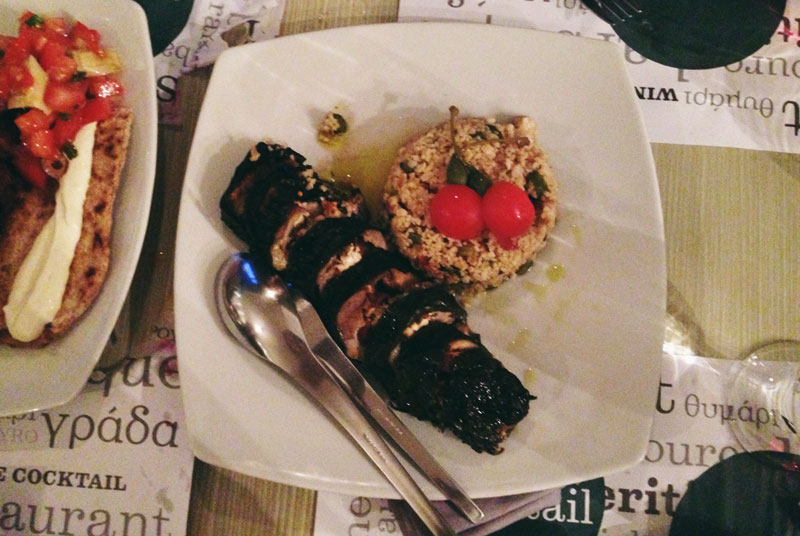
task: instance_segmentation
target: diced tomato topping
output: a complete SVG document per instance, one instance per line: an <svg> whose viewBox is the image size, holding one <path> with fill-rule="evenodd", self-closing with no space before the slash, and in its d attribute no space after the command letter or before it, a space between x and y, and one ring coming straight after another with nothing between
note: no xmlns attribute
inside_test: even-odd
<svg viewBox="0 0 800 536"><path fill-rule="evenodd" d="M45 188L47 177L42 161L63 159L62 153L84 124L106 119L112 112L115 101L124 94L124 89L115 75L89 76L78 71L78 65L71 53L76 50L87 50L101 57L107 55L98 32L77 21L73 23L61 17L45 18L27 10L20 18L17 37L0 37L0 109L7 107L9 99L21 94L38 83L27 67L28 58L32 56L47 74L47 81L44 90L44 103L51 109L51 113L32 108L16 118L15 122L20 131L21 144L13 148L13 162L22 175L38 187Z"/></svg>
<svg viewBox="0 0 800 536"><path fill-rule="evenodd" d="M8 87L9 93L14 93L25 90L34 84L34 80L27 68L21 65L6 65L3 69L4 76L2 82L4 87Z"/></svg>
<svg viewBox="0 0 800 536"><path fill-rule="evenodd" d="M94 76L89 81L89 94L96 97L106 98L124 95L123 87L113 76Z"/></svg>
<svg viewBox="0 0 800 536"><path fill-rule="evenodd" d="M48 82L44 95L44 102L53 110L58 112L69 113L76 111L86 101L86 91L89 83L84 80L73 82L60 82L52 80Z"/></svg>
<svg viewBox="0 0 800 536"><path fill-rule="evenodd" d="M57 146L62 148L65 143L72 141L77 133L84 124L83 118L81 112L77 112L73 114L67 114L63 117L58 117L52 129Z"/></svg>
<svg viewBox="0 0 800 536"><path fill-rule="evenodd" d="M18 40L23 43L26 49L32 51L39 52L47 42L47 38L43 30L39 27L29 26L25 23L20 26Z"/></svg>
<svg viewBox="0 0 800 536"><path fill-rule="evenodd" d="M11 44L4 49L3 63L7 65L21 65L27 58L31 54L31 50L25 42L15 39Z"/></svg>
<svg viewBox="0 0 800 536"><path fill-rule="evenodd" d="M38 60L41 66L47 73L49 78L56 81L63 82L69 81L77 71L77 64L75 60L67 55L67 45L55 41L50 41L43 47Z"/></svg>
<svg viewBox="0 0 800 536"><path fill-rule="evenodd" d="M41 110L33 108L27 112L17 117L14 121L23 136L27 136L38 130L44 130L49 128L51 120L50 116Z"/></svg>
<svg viewBox="0 0 800 536"><path fill-rule="evenodd" d="M59 155L60 149L56 144L52 130L43 129L45 130L38 130L23 138L25 147L29 150L32 155L41 158L55 160Z"/></svg>
<svg viewBox="0 0 800 536"><path fill-rule="evenodd" d="M59 17L52 17L44 20L43 29L49 41L56 41L65 45L69 45L69 32L66 19Z"/></svg>
<svg viewBox="0 0 800 536"><path fill-rule="evenodd" d="M112 109L112 102L107 98L98 98L88 99L82 110L82 119L84 124L102 120L107 118L111 115Z"/></svg>
<svg viewBox="0 0 800 536"><path fill-rule="evenodd" d="M40 159L35 157L30 153L26 151L16 151L12 161L14 165L21 175L35 187L42 189L46 188L47 177L42 168Z"/></svg>
<svg viewBox="0 0 800 536"><path fill-rule="evenodd" d="M101 41L99 32L89 28L80 22L75 22L71 33L73 45L77 48L85 48L101 56L104 56L104 51L101 46Z"/></svg>

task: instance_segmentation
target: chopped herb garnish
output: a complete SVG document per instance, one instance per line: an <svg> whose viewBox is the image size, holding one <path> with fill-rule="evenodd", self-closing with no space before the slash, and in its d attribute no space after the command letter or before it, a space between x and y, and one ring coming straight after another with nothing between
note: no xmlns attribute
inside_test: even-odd
<svg viewBox="0 0 800 536"><path fill-rule="evenodd" d="M62 146L62 151L67 158L71 160L77 157L78 153L77 149L71 142L67 142Z"/></svg>
<svg viewBox="0 0 800 536"><path fill-rule="evenodd" d="M86 79L87 75L88 74L84 71L77 71L71 76L70 81L75 82L81 81Z"/></svg>
<svg viewBox="0 0 800 536"><path fill-rule="evenodd" d="M483 196L492 184L490 180L481 172L472 166L469 166L469 170L467 176L467 180L466 184L480 195Z"/></svg>
<svg viewBox="0 0 800 536"><path fill-rule="evenodd" d="M450 184L467 184L467 179L469 171L467 166L457 154L453 154L448 164L446 172L447 174L447 182Z"/></svg>
<svg viewBox="0 0 800 536"><path fill-rule="evenodd" d="M335 120L337 122L337 126L335 128L332 133L335 135L340 135L346 133L348 129L347 123L345 119L342 115L337 113L333 113L332 116Z"/></svg>
<svg viewBox="0 0 800 536"><path fill-rule="evenodd" d="M502 133L495 125L491 124L486 124L486 128L498 137L498 138L503 139L503 137Z"/></svg>
<svg viewBox="0 0 800 536"><path fill-rule="evenodd" d="M0 60L2 60L5 55L5 50L1 49L0 50Z"/></svg>
<svg viewBox="0 0 800 536"><path fill-rule="evenodd" d="M464 184L476 191L479 195L483 195L491 185L491 181L480 171L466 162L456 141L455 119L459 112L457 106L450 106L450 129L454 152L448 164L447 171L447 182L451 184Z"/></svg>
<svg viewBox="0 0 800 536"><path fill-rule="evenodd" d="M59 119L63 120L64 121L68 121L70 118L70 113L60 112L58 114Z"/></svg>
<svg viewBox="0 0 800 536"><path fill-rule="evenodd" d="M422 238L421 236L418 232L414 231L410 231L408 237L412 244L417 245L421 244L422 242Z"/></svg>
<svg viewBox="0 0 800 536"><path fill-rule="evenodd" d="M39 28L43 26L44 21L42 17L36 14L32 14L25 22L25 24L30 27L35 27Z"/></svg>
<svg viewBox="0 0 800 536"><path fill-rule="evenodd" d="M532 170L526 177L526 183L529 188L533 188L537 198L541 198L543 194L549 190L549 188L544 178L538 170Z"/></svg>
<svg viewBox="0 0 800 536"><path fill-rule="evenodd" d="M407 174L410 174L414 172L414 168L409 165L405 160L400 163L400 167L403 172Z"/></svg>

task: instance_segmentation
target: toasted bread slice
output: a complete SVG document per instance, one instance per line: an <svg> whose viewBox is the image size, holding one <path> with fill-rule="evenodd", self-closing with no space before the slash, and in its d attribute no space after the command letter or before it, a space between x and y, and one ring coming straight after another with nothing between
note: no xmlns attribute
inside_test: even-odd
<svg viewBox="0 0 800 536"><path fill-rule="evenodd" d="M98 123L95 135L91 176L84 204L81 234L77 244L61 306L54 319L39 337L29 342L16 341L8 332L4 313L0 310L0 343L21 347L41 347L68 331L80 316L87 310L98 294L108 271L111 252L110 242L113 208L128 147L133 119L132 110L119 106L110 117ZM54 210L54 193L35 190L20 193L18 203L10 215L0 240L0 304L6 304L17 272L38 234Z"/></svg>

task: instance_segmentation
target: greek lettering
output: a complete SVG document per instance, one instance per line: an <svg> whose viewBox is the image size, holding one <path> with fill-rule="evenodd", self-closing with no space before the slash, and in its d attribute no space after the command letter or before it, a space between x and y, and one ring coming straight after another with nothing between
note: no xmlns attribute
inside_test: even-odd
<svg viewBox="0 0 800 536"><path fill-rule="evenodd" d="M169 446L174 448L178 446L176 442L176 436L178 428L178 423L174 421L161 420L163 421L158 422L153 429L152 438L153 443L160 447ZM159 431L163 425L169 429L169 436L167 441L163 443L159 441Z"/></svg>
<svg viewBox="0 0 800 536"><path fill-rule="evenodd" d="M45 419L50 435L49 445L52 449L54 447L57 434L64 422L70 415L63 413L58 415L61 419L57 427L53 428L53 424L49 412L45 412L43 415Z"/></svg>
<svg viewBox="0 0 800 536"><path fill-rule="evenodd" d="M85 441L91 437L95 429L95 423L91 416L85 414L81 414L74 419L71 424L69 447L70 449L74 448L75 440ZM82 435L78 435L78 431L80 427L80 422L86 422L85 433Z"/></svg>
<svg viewBox="0 0 800 536"><path fill-rule="evenodd" d="M149 414L149 410L146 406L138 405L132 409L131 414L133 420L128 424L125 430L125 434L128 441L133 444L141 444L146 440L149 434L149 425L138 415L137 410L140 410L145 415ZM137 431L132 430L137 423L144 428L138 429L142 432L138 440L133 438L133 434Z"/></svg>
<svg viewBox="0 0 800 536"><path fill-rule="evenodd" d="M751 406L747 405L743 405L738 408L738 417L740 421L750 422L754 422L753 419L753 410ZM745 401L744 404L748 404L748 401ZM744 411L745 415L742 415Z"/></svg>
<svg viewBox="0 0 800 536"><path fill-rule="evenodd" d="M735 417L733 416L734 410L733 405L728 405L722 404L720 405L721 409L720 414L721 422L723 425L727 421L735 420ZM725 414L727 409L727 415Z"/></svg>
<svg viewBox="0 0 800 536"><path fill-rule="evenodd" d="M696 417L698 413L699 409L699 400L696 394L691 394L686 396L685 403L685 413L690 417Z"/></svg>
<svg viewBox="0 0 800 536"><path fill-rule="evenodd" d="M113 417L109 415L100 420L98 427L98 436L101 441L108 442L122 443L121 432L122 427L121 424L121 418L117 417ZM108 413L113 413L117 410L114 406ZM112 431L110 437L108 434L108 430L110 427Z"/></svg>
<svg viewBox="0 0 800 536"><path fill-rule="evenodd" d="M715 418L717 414L718 405L716 403L710 404L704 402L702 403L703 411L703 415L707 418ZM709 414L708 408L713 408L713 412Z"/></svg>

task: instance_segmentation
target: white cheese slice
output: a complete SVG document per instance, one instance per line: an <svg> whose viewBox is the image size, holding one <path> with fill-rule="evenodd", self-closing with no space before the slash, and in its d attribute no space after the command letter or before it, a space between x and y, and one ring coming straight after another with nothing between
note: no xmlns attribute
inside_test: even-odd
<svg viewBox="0 0 800 536"><path fill-rule="evenodd" d="M61 306L76 245L81 233L83 217L83 207L91 175L91 167L96 123L90 123L81 128L73 143L77 150L77 156L71 160L67 171L60 180L60 185L56 195L56 204L54 213L38 236L15 277L7 305L3 308L9 333L17 340L27 342L38 337L48 323L52 321Z"/></svg>

